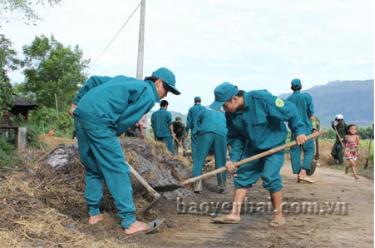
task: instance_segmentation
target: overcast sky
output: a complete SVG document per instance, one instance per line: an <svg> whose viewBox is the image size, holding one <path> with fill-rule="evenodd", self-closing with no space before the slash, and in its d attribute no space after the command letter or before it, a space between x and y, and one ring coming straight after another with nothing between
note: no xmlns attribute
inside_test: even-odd
<svg viewBox="0 0 375 248"><path fill-rule="evenodd" d="M170 68L176 74L177 86L183 94L177 97L169 96L170 110L186 113L196 95L202 96L203 104L209 104L213 99L213 89L220 83L226 81L233 82L243 90L267 89L274 94L289 92L291 78L299 77L305 89L334 80L364 80L373 78L374 32L373 0L188 0L146 0L146 21L144 75L150 75L152 71L161 66ZM20 54L23 45L31 43L36 35L54 35L56 39L66 45L79 45L87 59L92 59L87 75L124 75L135 76L136 71L139 17L139 10L134 16L109 49L100 57L101 52L138 4L140 0L62 0L62 3L52 8L41 8L37 11L43 19L34 26L28 26L15 15L2 18L2 32L13 41L15 47ZM12 81L22 81L21 73L11 73Z"/></svg>

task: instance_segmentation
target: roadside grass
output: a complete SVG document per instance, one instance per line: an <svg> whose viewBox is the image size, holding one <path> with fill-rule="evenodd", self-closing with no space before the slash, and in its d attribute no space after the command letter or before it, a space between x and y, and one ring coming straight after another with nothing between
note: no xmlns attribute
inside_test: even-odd
<svg viewBox="0 0 375 248"><path fill-rule="evenodd" d="M372 179L374 178L374 150L373 139L371 143L370 154L369 151L369 144L370 140L368 139L366 140L360 140L359 154L357 162L357 171L359 175ZM344 172L344 165L348 163L344 160L344 164L339 165L334 162L331 155L331 150L333 145L335 141L334 139L319 139L320 153L320 162L321 166L327 166ZM368 167L365 169L364 167L368 158Z"/></svg>

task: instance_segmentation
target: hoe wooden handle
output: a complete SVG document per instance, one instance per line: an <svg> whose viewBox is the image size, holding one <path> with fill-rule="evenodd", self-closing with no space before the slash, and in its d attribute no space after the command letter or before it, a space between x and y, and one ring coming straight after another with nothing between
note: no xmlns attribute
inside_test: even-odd
<svg viewBox="0 0 375 248"><path fill-rule="evenodd" d="M242 165L247 163L267 156L281 151L287 148L293 147L293 146L297 145L296 141L293 141L266 151L255 155L237 162L233 163L233 165L236 169ZM215 175L219 173L221 173L227 170L226 167L223 167L219 168L199 176L191 178L182 182L182 185L186 185ZM325 132L319 131L321 132L315 132L312 134L307 136L307 140L313 139L323 134Z"/></svg>

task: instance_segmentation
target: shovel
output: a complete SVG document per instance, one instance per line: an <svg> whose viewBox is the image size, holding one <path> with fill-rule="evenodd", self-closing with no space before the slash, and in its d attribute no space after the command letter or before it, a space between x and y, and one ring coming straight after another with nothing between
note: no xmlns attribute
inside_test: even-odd
<svg viewBox="0 0 375 248"><path fill-rule="evenodd" d="M129 164L127 164L129 167L131 173L145 188L152 196L153 200L150 204L141 211L142 214L145 214L150 208L154 206L157 201L161 198L161 195L153 189L139 173Z"/></svg>
<svg viewBox="0 0 375 248"><path fill-rule="evenodd" d="M154 206L157 201L161 198L161 195L152 188L146 181L130 164L125 161L125 162L128 166L131 173L138 181L138 182L142 184L149 193L150 194L152 195L153 201L141 211L142 216L145 212L146 214L148 210ZM82 167L85 167L81 161L79 161Z"/></svg>
<svg viewBox="0 0 375 248"><path fill-rule="evenodd" d="M161 191L172 191L179 188L183 187L187 185L206 178L211 177L219 173L221 173L227 170L225 166L220 168L216 169L207 173L203 174L199 176L188 179L182 182L180 185L176 184L167 185L155 188L156 190ZM244 164L273 154L281 151L291 147L297 145L296 141L293 141L277 147L271 149L255 155L232 164L235 168L237 168ZM307 140L313 139L324 133L324 132L319 131L321 132L315 132L312 134L307 136Z"/></svg>

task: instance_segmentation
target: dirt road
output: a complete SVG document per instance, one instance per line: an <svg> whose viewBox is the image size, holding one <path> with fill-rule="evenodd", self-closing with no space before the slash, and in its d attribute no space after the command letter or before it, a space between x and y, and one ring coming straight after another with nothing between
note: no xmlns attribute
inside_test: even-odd
<svg viewBox="0 0 375 248"><path fill-rule="evenodd" d="M230 209L233 192L233 186L228 184L228 192L224 194L215 193L215 178L206 181L203 193L176 202L164 200L160 201L146 218L148 220L158 217L163 217L167 220L158 233L134 237L126 237L123 233L113 207L105 206L104 221L93 226L88 226L82 191L82 185L78 184L72 188L61 182L53 185L54 180L62 179L58 177L49 178L42 187L45 178L41 177L41 181L29 171L21 168L1 177L0 193L5 196L1 203L4 221L0 227L0 247L164 247L212 247L216 248L229 247L373 247L373 180L362 177L357 181L340 171L327 168L318 168L313 178L318 181L314 184L297 184L287 161L282 172L284 180L284 196L287 224L277 229L269 227L272 210L268 192L263 189L260 182L249 191L241 223L236 225L224 225L212 224L210 215ZM71 172L73 175L82 177L80 166ZM145 205L145 201L137 201L138 211ZM83 184L83 178L74 181ZM107 204L113 200L105 199ZM34 191L39 187L41 191Z"/></svg>
<svg viewBox="0 0 375 248"><path fill-rule="evenodd" d="M357 181L340 171L327 168L319 168L314 176L317 182L311 185L305 184L297 184L291 173L290 165L286 164L282 172L284 180L284 201L288 203L289 211L286 215L287 221L286 225L277 229L269 227L269 221L271 217L271 213L263 211L262 204L269 202L268 194L259 183L248 193L248 200L258 204L258 211L246 213L242 216L242 223L237 225L218 225L209 223L212 218L208 215L184 214L176 214L176 211L167 213L168 225L175 228L165 228L158 234L149 235L145 238L133 240L135 245L158 247L362 247L373 247L373 181L363 178ZM197 202L198 206L204 202L219 202L230 201L233 193L231 188L224 196L209 191L214 185L214 180L212 179L207 183L208 189L196 199L182 199L179 205L180 213L183 208L182 202L194 212L195 208L193 202ZM302 213L302 202L310 202L316 204L319 208Z"/></svg>

